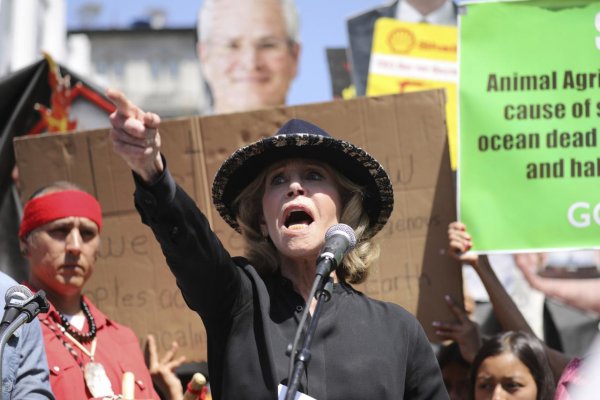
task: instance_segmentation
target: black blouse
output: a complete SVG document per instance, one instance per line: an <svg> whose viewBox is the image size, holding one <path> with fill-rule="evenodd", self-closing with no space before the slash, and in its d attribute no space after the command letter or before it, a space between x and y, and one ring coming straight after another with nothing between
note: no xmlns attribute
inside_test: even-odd
<svg viewBox="0 0 600 400"><path fill-rule="evenodd" d="M277 273L262 278L244 258L230 256L210 228L206 219L189 196L176 184L167 170L153 186L145 186L136 178L135 202L143 222L151 227L189 307L200 315L207 331L209 376L213 398L244 400L277 399L278 384L287 382L289 360L285 350L292 341L304 306L304 298L294 291L291 282ZM318 400L353 400L448 399L434 354L422 328L417 320L400 306L372 299L344 283L335 285L331 301L325 303L310 350L312 357L301 380L301 391Z"/></svg>

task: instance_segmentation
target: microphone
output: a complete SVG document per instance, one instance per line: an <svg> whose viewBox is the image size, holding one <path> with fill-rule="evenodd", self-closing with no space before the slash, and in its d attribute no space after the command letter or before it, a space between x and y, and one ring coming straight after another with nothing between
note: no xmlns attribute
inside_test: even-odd
<svg viewBox="0 0 600 400"><path fill-rule="evenodd" d="M10 323L14 321L21 311L24 304L33 297L32 291L27 287L23 285L15 285L8 289L5 295L5 311L2 319L0 323L0 332L2 332Z"/></svg>
<svg viewBox="0 0 600 400"><path fill-rule="evenodd" d="M356 237L352 228L345 224L337 224L330 227L325 234L325 243L317 260L317 275L323 276L327 276L337 268L346 254L356 246Z"/></svg>
<svg viewBox="0 0 600 400"><path fill-rule="evenodd" d="M288 374L288 386L285 396L285 400L291 400L295 399L301 376L311 358L309 348L313 338L321 311L322 303L330 300L333 290L332 279L328 276L336 269L348 251L354 248L356 244L356 237L352 228L345 224L337 224L330 227L325 234L325 243L317 259L316 277L297 328L294 340L288 347L290 359ZM318 300L309 326L305 334L303 347L298 351L298 345L303 332L313 296Z"/></svg>
<svg viewBox="0 0 600 400"><path fill-rule="evenodd" d="M41 312L47 312L50 307L45 297L46 295L44 291L40 290L34 295L29 288L23 285L17 285L8 289L5 296L5 311L2 319L0 323L0 382L3 382L2 375L3 354L5 346L10 338L19 327L26 323L30 322ZM2 399L2 393L0 390L0 400Z"/></svg>
<svg viewBox="0 0 600 400"><path fill-rule="evenodd" d="M49 306L45 297L45 293L42 289L34 295L30 289L23 285L15 285L7 290L5 297L5 311L2 319L0 323L0 336L12 325L19 320L24 320L19 324L31 322L40 312L48 312Z"/></svg>

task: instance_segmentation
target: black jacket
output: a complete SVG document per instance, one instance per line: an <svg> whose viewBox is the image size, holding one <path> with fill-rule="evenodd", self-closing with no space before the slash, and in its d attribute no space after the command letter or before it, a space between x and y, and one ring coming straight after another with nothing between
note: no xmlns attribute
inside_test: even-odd
<svg viewBox="0 0 600 400"><path fill-rule="evenodd" d="M277 273L262 278L245 259L230 256L210 229L207 221L191 199L174 182L169 173L165 173L152 187L145 187L138 181L135 195L136 205L144 222L150 226L159 242L188 306L200 315L207 331L210 383L214 399L256 400L277 398L278 385L287 379L289 358L285 354L288 344L292 342L304 304L303 298L293 290L291 282ZM301 382L303 392L319 400L350 400L447 399L439 368L429 343L418 321L400 306L371 299L345 284L336 284L332 298L324 307L311 348L312 358Z"/></svg>

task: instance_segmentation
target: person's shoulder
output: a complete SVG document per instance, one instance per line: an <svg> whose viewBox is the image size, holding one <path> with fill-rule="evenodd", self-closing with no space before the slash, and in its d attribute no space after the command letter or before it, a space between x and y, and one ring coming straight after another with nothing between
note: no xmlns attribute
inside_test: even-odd
<svg viewBox="0 0 600 400"><path fill-rule="evenodd" d="M248 260L244 257L240 256L234 256L233 255L232 260L237 266L242 267L242 268L251 266L251 265Z"/></svg>
<svg viewBox="0 0 600 400"><path fill-rule="evenodd" d="M5 273L1 271L0 272L0 307L2 310L5 306L5 296L7 291L12 287L18 284L14 279Z"/></svg>
<svg viewBox="0 0 600 400"><path fill-rule="evenodd" d="M106 327L106 329L110 329L111 334L117 334L122 337L130 337L137 338L134 332L131 328L127 326L117 322L102 312L88 297L84 296L84 300L88 306L91 312L98 327Z"/></svg>
<svg viewBox="0 0 600 400"><path fill-rule="evenodd" d="M122 344L127 344L134 343L139 344L138 338L136 334L132 328L128 326L107 318L106 330L106 334L109 334L113 340L117 341Z"/></svg>
<svg viewBox="0 0 600 400"><path fill-rule="evenodd" d="M269 278L270 276L269 274L265 275L260 273L250 262L249 260L244 257L240 256L231 257L233 263L238 267L244 272L241 276L246 276L250 279L254 281L261 281Z"/></svg>
<svg viewBox="0 0 600 400"><path fill-rule="evenodd" d="M362 11L347 18L348 24L351 25L364 23L366 21L370 21L377 18L389 16L393 16L394 13L397 6L398 0L394 0L388 4Z"/></svg>
<svg viewBox="0 0 600 400"><path fill-rule="evenodd" d="M395 303L376 299L354 290L354 295L352 296L353 308L350 312L354 315L360 315L361 319L372 327L376 327L377 331L384 332L387 337L401 338L412 345L419 347L428 342L425 332L421 323L416 316L400 305Z"/></svg>
<svg viewBox="0 0 600 400"><path fill-rule="evenodd" d="M2 298L4 298L4 292L10 288L11 287L18 284L14 279L5 273L1 271L0 272L0 291L2 294Z"/></svg>
<svg viewBox="0 0 600 400"><path fill-rule="evenodd" d="M376 299L354 289L352 289L359 300L360 299L362 301L374 312L385 315L387 317L393 318L397 318L404 321L410 321L417 322L416 317L402 306L398 304L386 301Z"/></svg>

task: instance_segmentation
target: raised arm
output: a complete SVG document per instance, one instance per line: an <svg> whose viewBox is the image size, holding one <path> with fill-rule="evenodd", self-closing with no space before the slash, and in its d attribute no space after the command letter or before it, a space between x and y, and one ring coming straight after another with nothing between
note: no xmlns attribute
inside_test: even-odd
<svg viewBox="0 0 600 400"><path fill-rule="evenodd" d="M584 311L592 311L600 314L600 279L569 279L551 278L543 277L538 274L538 270L541 264L538 258L530 254L518 254L514 256L516 265L522 272L531 287L542 292L547 296L558 300L566 304Z"/></svg>
<svg viewBox="0 0 600 400"><path fill-rule="evenodd" d="M450 253L462 262L470 264L476 271L488 293L496 317L504 330L523 331L535 335L535 334L518 308L498 278L491 266L486 255L482 255L478 256L468 251L472 248L472 241L471 237L468 233L464 224L460 222L454 222L450 224L448 232L450 245ZM564 368L570 359L565 355L544 345L548 359L557 382Z"/></svg>
<svg viewBox="0 0 600 400"><path fill-rule="evenodd" d="M165 161L160 154L161 138L159 133L160 119L156 114L143 111L129 100L120 92L108 89L107 95L116 106L116 110L110 117L111 124L110 137L115 151L128 165L136 175L134 199L136 208L140 214L143 223L150 227L160 245L161 249L188 306L204 318L205 326L210 316L234 315L236 311L233 307L242 307L244 302L235 302L242 293L242 273L212 230L208 221L195 202L182 188L178 186L169 172ZM250 291L249 280L245 278L243 295L249 295Z"/></svg>
<svg viewBox="0 0 600 400"><path fill-rule="evenodd" d="M481 338L478 324L470 319L465 310L461 307L447 294L444 299L450 311L456 316L455 322L433 321L432 325L434 326L436 335L443 340L452 340L458 344L461 355L466 362L471 363L481 346ZM464 253L461 261L465 263L471 264L476 262L476 256L465 252L470 248L468 244L462 242L470 237L464 229L452 228L451 224L449 229L450 247L451 251L454 255L454 248L458 247L462 248Z"/></svg>
<svg viewBox="0 0 600 400"><path fill-rule="evenodd" d="M119 91L108 89L106 94L116 106L116 111L110 117L112 127L110 134L114 150L145 183L153 183L161 174L164 168L160 153L161 140L159 132L160 119L157 114L143 111L129 100Z"/></svg>

